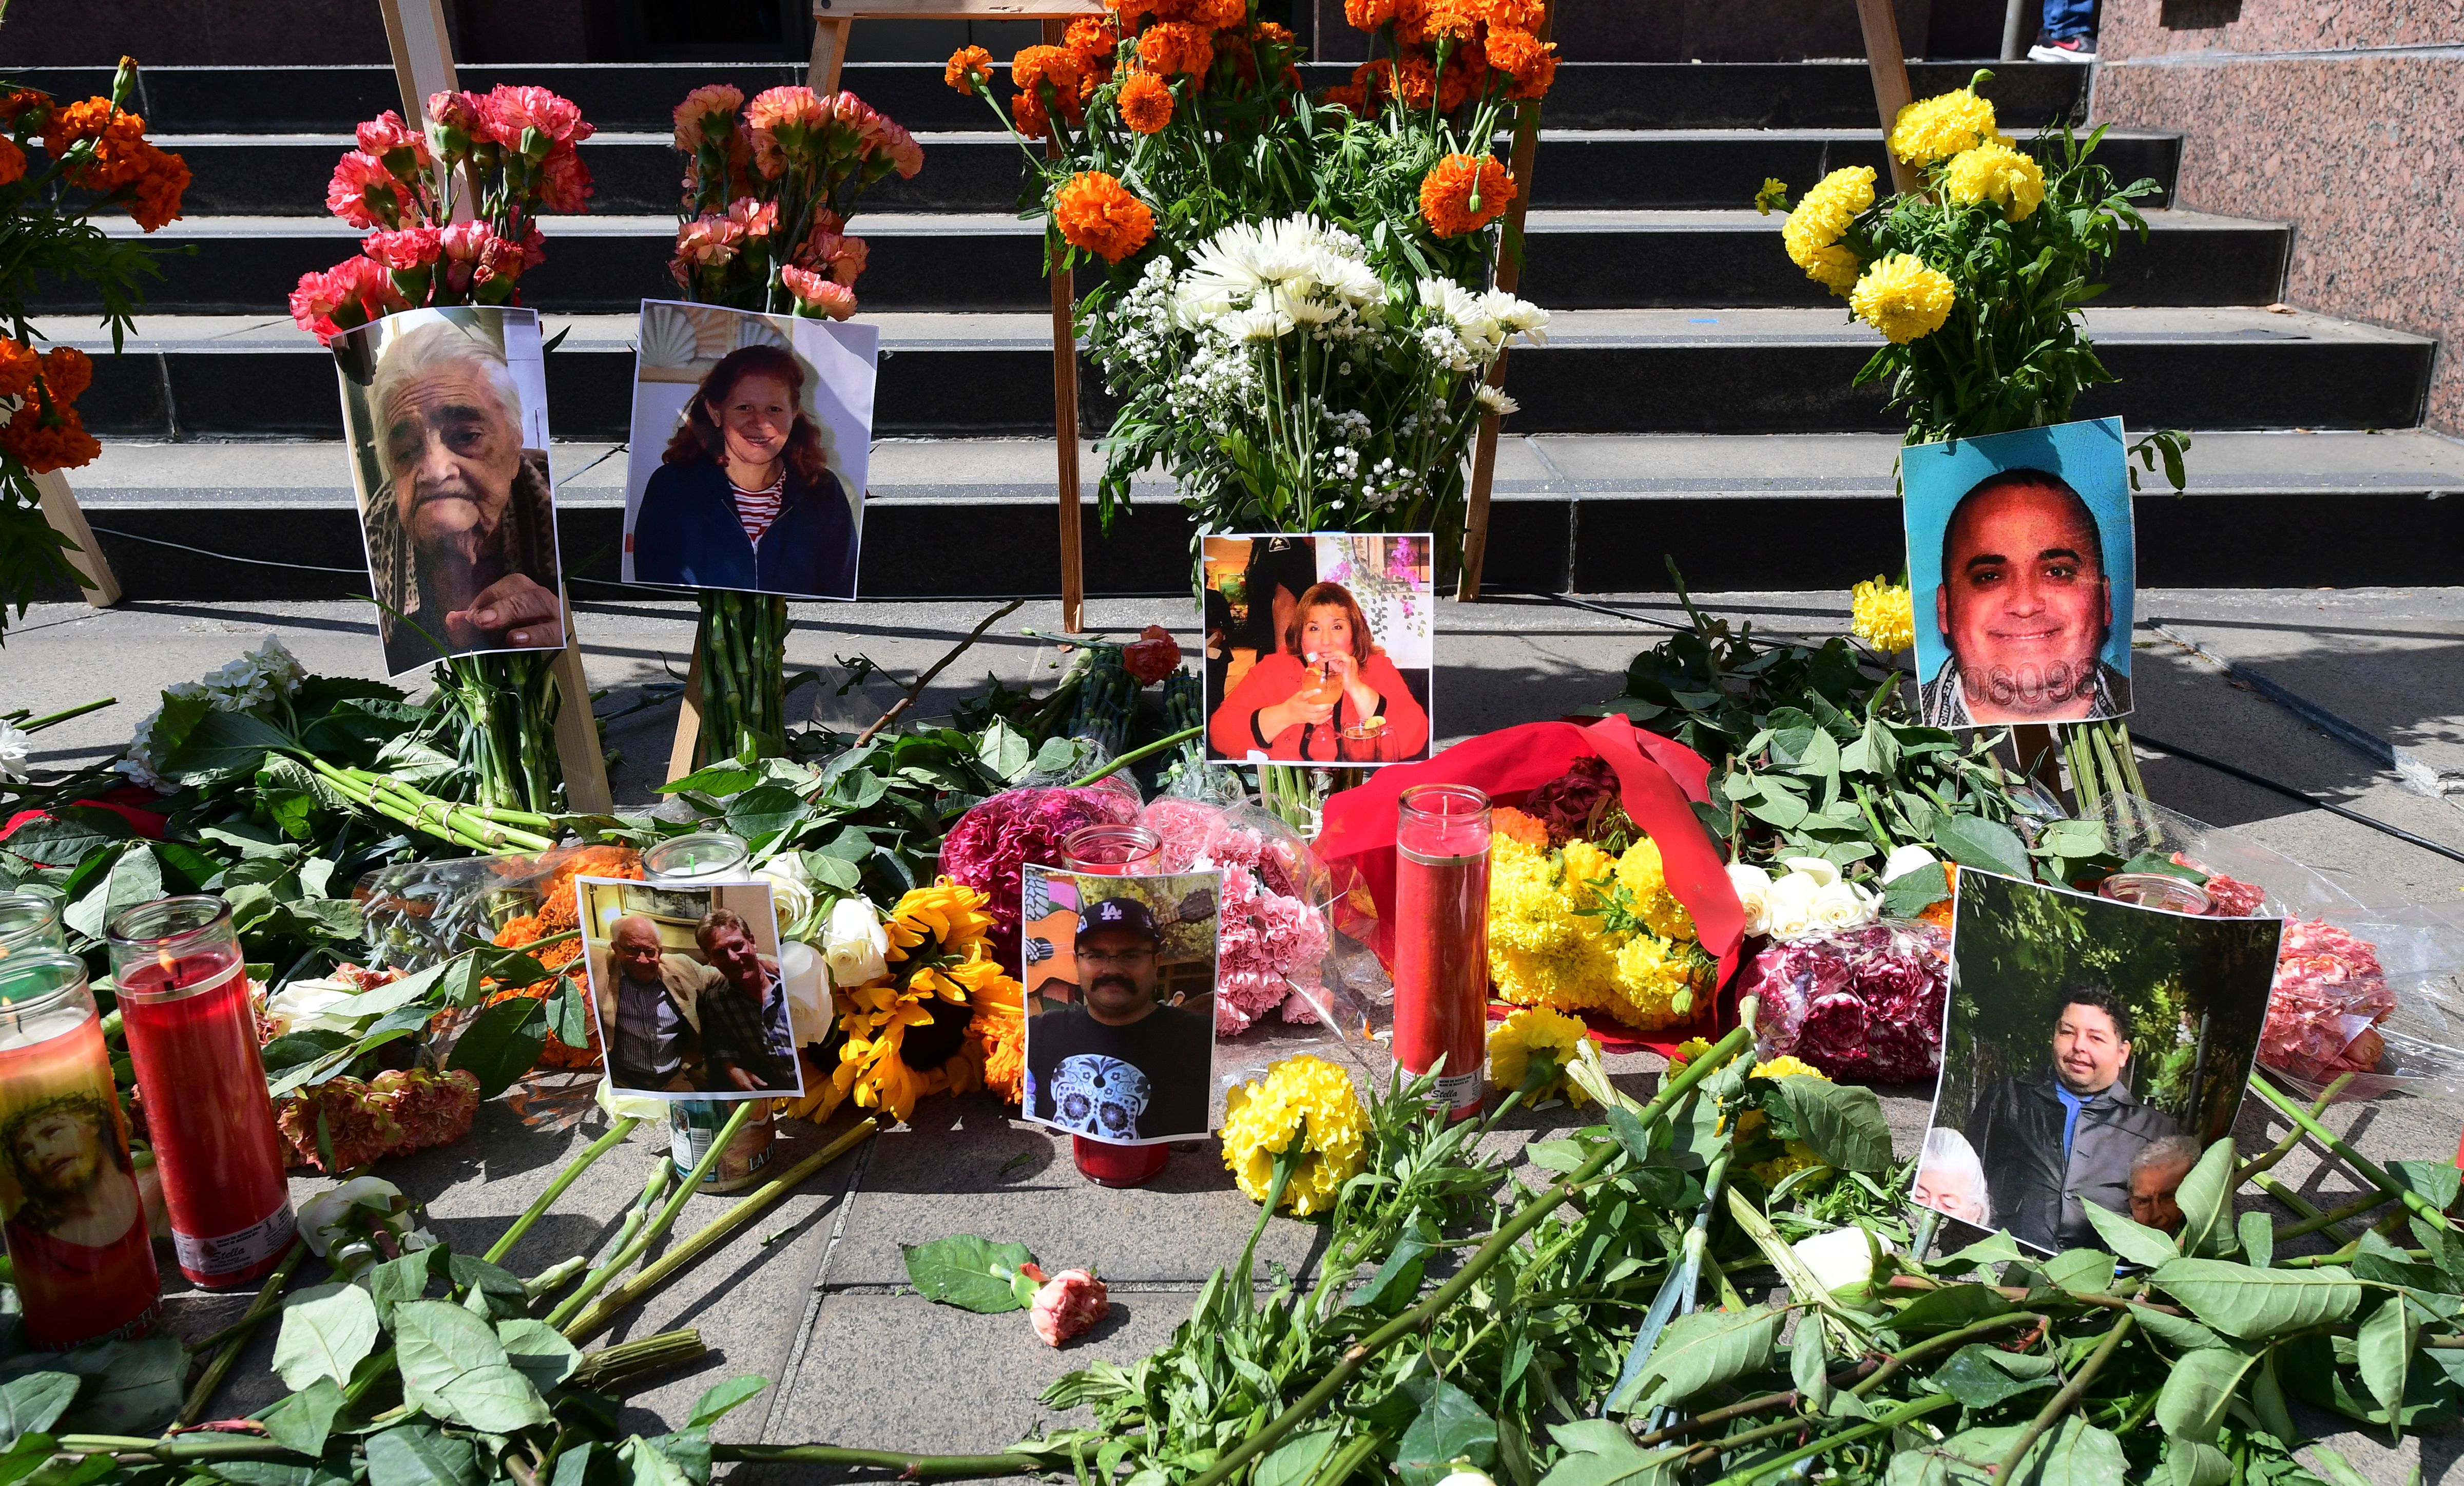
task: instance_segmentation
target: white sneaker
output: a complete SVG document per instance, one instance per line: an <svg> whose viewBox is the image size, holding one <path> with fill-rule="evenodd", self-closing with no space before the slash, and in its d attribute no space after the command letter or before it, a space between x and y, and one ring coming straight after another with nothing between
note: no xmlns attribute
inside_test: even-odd
<svg viewBox="0 0 2464 1486"><path fill-rule="evenodd" d="M2031 47L2028 55L2031 60L2040 62L2065 62L2085 64L2095 62L2097 58L2091 38L2076 37L2050 44L2038 44Z"/></svg>

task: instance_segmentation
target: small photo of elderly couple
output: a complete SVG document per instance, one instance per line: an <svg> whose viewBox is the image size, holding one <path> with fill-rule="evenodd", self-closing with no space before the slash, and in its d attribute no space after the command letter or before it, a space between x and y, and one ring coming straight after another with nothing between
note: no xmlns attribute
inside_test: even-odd
<svg viewBox="0 0 2464 1486"><path fill-rule="evenodd" d="M1947 1037L1934 1109L1913 1183L1916 1203L1979 1228L2007 1230L2022 1246L2049 1254L2072 1248L2106 1248L2086 1209L2091 1204L2169 1233L2182 1227L2177 1189L2209 1145L2231 1135L2266 1018L2281 920L2191 916L1963 869L1956 879Z"/></svg>
<svg viewBox="0 0 2464 1486"><path fill-rule="evenodd" d="M779 964L778 927L769 885L759 881L682 885L583 877L577 884L592 1014L616 1092L667 1098L721 1099L758 1097L802 1097L803 1083Z"/></svg>

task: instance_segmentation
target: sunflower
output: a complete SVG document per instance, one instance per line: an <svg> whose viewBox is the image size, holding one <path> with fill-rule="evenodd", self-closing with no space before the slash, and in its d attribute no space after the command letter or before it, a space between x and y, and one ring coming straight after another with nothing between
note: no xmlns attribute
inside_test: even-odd
<svg viewBox="0 0 2464 1486"><path fill-rule="evenodd" d="M1276 1159L1298 1139L1304 1152L1283 1194L1282 1205L1297 1217L1331 1209L1347 1181L1365 1167L1370 1122L1349 1076L1337 1066L1313 1056L1299 1055L1273 1062L1265 1078L1229 1091L1221 1138L1225 1164L1243 1193L1263 1204L1271 1188Z"/></svg>
<svg viewBox="0 0 2464 1486"><path fill-rule="evenodd" d="M991 956L987 936L993 922L984 893L945 879L905 894L887 920L889 973L873 983L838 991L839 1024L846 1036L832 1081L841 1098L852 1096L859 1107L883 1109L904 1122L921 1098L935 1093L962 1093L981 1086L987 1050L973 1031L979 997L1016 997L1020 987Z"/></svg>

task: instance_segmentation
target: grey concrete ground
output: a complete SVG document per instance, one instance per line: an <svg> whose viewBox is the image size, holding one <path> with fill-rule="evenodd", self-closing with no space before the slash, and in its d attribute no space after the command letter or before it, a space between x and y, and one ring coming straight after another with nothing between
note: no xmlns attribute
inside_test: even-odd
<svg viewBox="0 0 2464 1486"><path fill-rule="evenodd" d="M715 1354L697 1369L649 1381L629 1402L642 1429L672 1425L702 1388L732 1373L759 1372L778 1385L718 1428L721 1439L893 1446L946 1452L994 1450L1054 1418L1036 1402L1046 1382L1097 1357L1132 1361L1166 1340L1208 1273L1235 1258L1256 1209L1232 1187L1212 1146L1179 1151L1154 1187L1115 1193L1079 1178L1066 1147L981 1096L927 1102L913 1124L882 1135L692 1267L612 1336L695 1324ZM2464 590L2144 592L2136 661L2139 734L2189 747L2463 850L2464 796L2434 797L2253 687L2254 674L2307 698L2370 735L2452 769L2464 750ZM378 659L371 628L350 605L140 605L107 612L45 605L12 625L0 657L0 707L48 710L108 694L123 705L45 733L37 762L55 765L96 757L126 737L135 713L161 684L203 674L273 631L316 670L370 675ZM1617 693L1622 667L1654 629L1626 617L1533 599L1442 609L1446 659L1434 689L1440 736L1452 739L1595 702ZM2238 828L2365 894L2454 905L2464 865L2149 749L2142 757L2150 793L2197 818ZM965 1231L1026 1243L1047 1266L1092 1264L1114 1284L1115 1314L1092 1337L1059 1354L1035 1342L1021 1316L976 1317L906 1295L897 1247ZM547 1128L524 1128L507 1105L490 1106L472 1141L396 1164L391 1175L428 1202L441 1234L481 1248L603 1124L571 1094L545 1090L532 1108ZM790 662L827 668L857 653L911 676L994 606L989 602L801 609ZM582 606L590 674L615 708L685 669L690 609L623 599ZM640 1136L587 1175L512 1257L525 1273L601 1242L656 1156ZM2393 1098L2338 1106L2328 1120L2374 1159L2442 1159L2453 1152L2464 1109L2440 1099ZM2375 1481L2463 1480L2464 1431L2451 1427L2393 1447L2316 1415L2305 1419ZM940 710L992 671L1016 683L1050 662L1049 651L1011 628L1057 629L1056 606L1031 603L929 691L923 710ZM1776 632L1834 633L1844 619L1844 596L1835 593L1706 595L1704 606ZM644 800L663 765L674 709L670 703L617 721L620 799ZM1310 1224L1275 1219L1261 1253L1305 1271L1320 1236ZM2301 1149L2277 1172L2327 1208L2349 1189ZM1089 623L1115 631L1183 619L1157 603L1092 604ZM194 1337L235 1313L235 1298L182 1297L173 1324ZM1899 1145L1909 1150L1927 1112L1922 1091L1884 1091ZM889 693L874 687L813 704L840 722L869 721ZM226 1396L233 1410L261 1399L268 1340ZM2285 1128L2255 1101L2243 1108L2239 1135L2255 1150ZM1667 595L1597 600L1663 622L1680 611ZM1501 1146L1575 1122L1558 1109L1528 1117ZM1638 1054L1613 1060L1620 1077L1647 1082L1659 1060ZM687 1226L722 1211L723 1198L694 1198Z"/></svg>

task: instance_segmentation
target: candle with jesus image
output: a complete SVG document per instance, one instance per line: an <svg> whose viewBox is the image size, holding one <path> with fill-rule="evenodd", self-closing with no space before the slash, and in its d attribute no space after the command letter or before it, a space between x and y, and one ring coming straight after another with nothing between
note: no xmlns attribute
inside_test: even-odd
<svg viewBox="0 0 2464 1486"><path fill-rule="evenodd" d="M0 1172L5 1172L6 1241L29 1340L41 1348L62 1349L143 1333L160 1314L160 1281L99 1022L81 962L65 954L17 951L0 963Z"/></svg>

